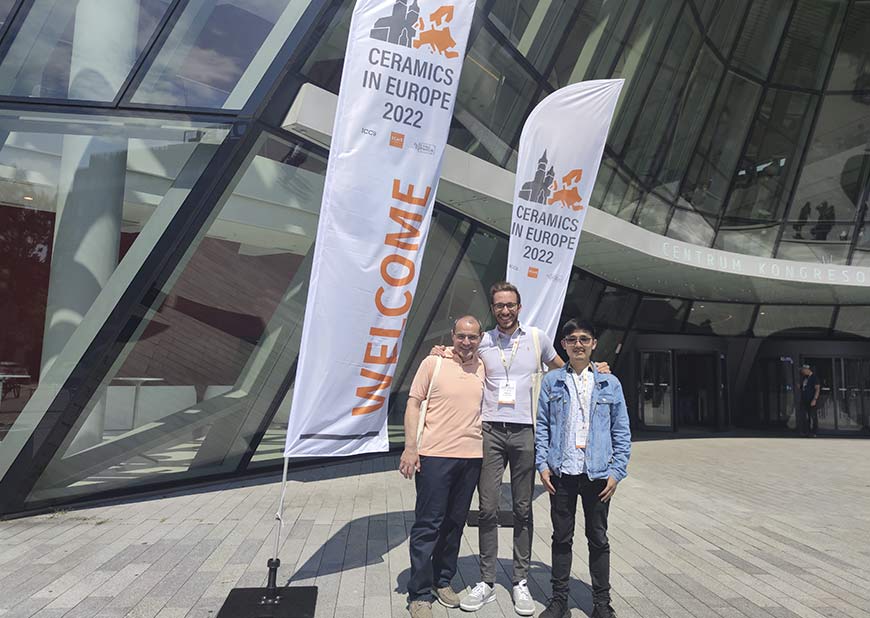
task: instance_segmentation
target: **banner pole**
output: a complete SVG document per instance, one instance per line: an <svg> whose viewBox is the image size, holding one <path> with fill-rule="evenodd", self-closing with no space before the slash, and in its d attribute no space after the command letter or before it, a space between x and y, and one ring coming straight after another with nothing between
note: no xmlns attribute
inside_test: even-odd
<svg viewBox="0 0 870 618"><path fill-rule="evenodd" d="M278 521L273 558L278 561L280 545L280 539L283 527L283 514L286 491L287 478L288 474L288 466L289 458L284 456L282 482L282 486L278 508L274 518Z"/></svg>
<svg viewBox="0 0 870 618"><path fill-rule="evenodd" d="M289 459L284 457L281 492L275 518L277 522L273 557L267 560L268 573L266 588L233 588L215 618L314 618L316 606L317 586L283 586L279 589L277 583L277 573L281 563L278 557L283 529L283 515L286 493Z"/></svg>

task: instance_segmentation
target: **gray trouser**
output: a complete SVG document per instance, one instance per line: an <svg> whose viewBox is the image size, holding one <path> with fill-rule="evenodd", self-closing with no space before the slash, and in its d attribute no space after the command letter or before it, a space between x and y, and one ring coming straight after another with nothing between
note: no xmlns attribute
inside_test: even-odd
<svg viewBox="0 0 870 618"><path fill-rule="evenodd" d="M527 577L530 562L532 534L532 501L535 478L534 455L534 431L531 425L509 423L483 422L483 460L478 488L479 496L479 540L481 575L483 582L495 583L498 548L498 512L502 478L506 466L509 462L514 527L513 538L513 584Z"/></svg>

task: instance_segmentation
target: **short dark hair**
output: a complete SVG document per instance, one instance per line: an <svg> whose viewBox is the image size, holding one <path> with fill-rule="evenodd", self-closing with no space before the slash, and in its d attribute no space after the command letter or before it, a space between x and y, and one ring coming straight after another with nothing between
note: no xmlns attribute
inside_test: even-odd
<svg viewBox="0 0 870 618"><path fill-rule="evenodd" d="M520 293L516 286L506 281L501 281L493 284L490 289L490 303L494 304L494 295L498 292L506 291L513 292L516 296L517 300L517 304L521 305L521 298Z"/></svg>
<svg viewBox="0 0 870 618"><path fill-rule="evenodd" d="M594 339L597 338L596 330L594 325L591 321L580 318L574 318L567 321L562 327L561 332L563 338L568 337L578 330L588 332Z"/></svg>

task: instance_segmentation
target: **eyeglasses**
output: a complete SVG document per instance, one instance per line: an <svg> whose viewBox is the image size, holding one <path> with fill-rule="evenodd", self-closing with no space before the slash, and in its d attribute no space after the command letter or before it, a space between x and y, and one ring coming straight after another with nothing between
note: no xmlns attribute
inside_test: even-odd
<svg viewBox="0 0 870 618"><path fill-rule="evenodd" d="M579 342L582 345L586 346L592 344L593 338L588 336L584 336L578 337L570 336L572 337L564 337L563 342L569 346L572 346Z"/></svg>
<svg viewBox="0 0 870 618"><path fill-rule="evenodd" d="M473 342L479 340L480 336L475 334L455 334L454 332L453 337L459 340L468 340Z"/></svg>
<svg viewBox="0 0 870 618"><path fill-rule="evenodd" d="M497 311L500 311L506 309L513 311L518 307L518 303L512 302L507 303L495 303L491 306Z"/></svg>

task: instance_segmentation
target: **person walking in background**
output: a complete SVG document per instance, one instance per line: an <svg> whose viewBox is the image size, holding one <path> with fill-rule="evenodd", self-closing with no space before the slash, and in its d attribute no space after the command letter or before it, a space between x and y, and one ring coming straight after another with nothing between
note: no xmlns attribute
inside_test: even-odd
<svg viewBox="0 0 870 618"><path fill-rule="evenodd" d="M536 452L535 463L543 484L550 496L552 528L552 599L539 618L567 618L571 615L568 603L569 580L572 562L572 550L578 495L582 503L588 549L594 608L591 618L612 618L616 616L611 604L610 569L610 548L607 534L609 505L620 481L626 477L631 448L629 420L621 384L615 376L602 374L591 364L591 355L597 344L595 327L589 322L573 318L562 327L562 343L569 356L569 365L545 375L540 393L535 438Z"/></svg>
<svg viewBox="0 0 870 618"><path fill-rule="evenodd" d="M800 401L801 413L802 433L804 437L815 437L818 429L818 411L817 407L821 386L810 365L804 363L800 370L801 380Z"/></svg>

